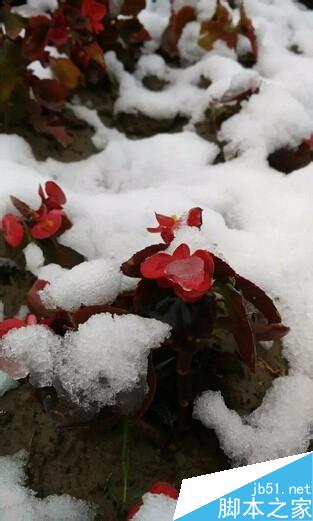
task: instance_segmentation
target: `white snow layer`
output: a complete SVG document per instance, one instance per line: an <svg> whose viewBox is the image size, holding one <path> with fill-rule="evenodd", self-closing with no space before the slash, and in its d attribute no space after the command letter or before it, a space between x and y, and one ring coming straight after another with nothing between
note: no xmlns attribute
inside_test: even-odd
<svg viewBox="0 0 313 521"><path fill-rule="evenodd" d="M191 230L181 230L176 241L187 240L193 245L209 247L223 255L235 269L261 286L276 300L284 321L292 330L284 341L284 354L290 364L290 375L277 380L260 408L244 422L226 408L219 395L206 395L197 402L196 413L205 424L216 429L225 450L233 459L252 463L258 459L286 455L304 450L307 446L312 423L309 400L313 379L313 164L286 176L270 168L265 160L268 154L279 148L297 146L313 132L313 13L292 0L245 0L246 8L256 27L259 46L258 62L252 71L243 68L236 59L235 53L218 41L211 52L204 53L195 47L200 25L197 21L186 28L180 46L186 67L182 69L171 68L161 58L149 53L141 59L133 76L126 72L111 52L107 57L108 68L122 83L116 111L141 112L157 118L183 116L190 120L182 133L157 135L148 139L129 140L119 132L104 127L94 111L76 106L74 110L95 127L95 143L99 151L94 156L78 163L64 164L51 159L37 163L22 138L0 135L0 169L11 174L1 176L0 195L0 212L14 211L8 197L12 193L36 207L38 184L50 178L60 183L68 196L67 211L75 226L62 237L62 242L76 248L90 260L101 258L120 263L139 249L159 239L144 230L154 224L154 211L170 215L180 214L194 206L204 208L204 225L201 234ZM223 124L220 138L226 142L229 162L213 165L218 152L217 147L194 134L194 124L202 119L206 109L240 86L244 89L259 86L259 91L242 104L242 110ZM144 87L142 80L148 72L155 74L167 84L162 92L152 92ZM162 14L144 12L145 23L150 24L158 35L166 16ZM94 333L83 330L67 340L73 346ZM202 75L211 81L206 89L198 87ZM197 2L199 14L205 2ZM77 382L73 379L74 393L78 392ZM260 457L252 446L260 446ZM247 448L242 447L247 436ZM295 46L301 54L294 53ZM280 427L278 444L278 422Z"/></svg>
<svg viewBox="0 0 313 521"><path fill-rule="evenodd" d="M74 404L83 408L97 410L104 406L118 405L124 408L132 407L131 399L127 400L127 394L134 391L134 405L140 406L147 389L146 377L150 350L157 348L169 335L171 327L154 319L147 319L133 315L113 316L107 312L90 317L88 321L78 327L78 331L68 332L63 339L49 330L46 326L36 325L12 330L0 340L0 351L1 369L11 374L14 379L25 378L29 373L31 383L37 387L41 387L54 385L59 393L63 395Z"/></svg>
<svg viewBox="0 0 313 521"><path fill-rule="evenodd" d="M174 516L177 501L162 494L157 495L155 494L147 493L142 497L143 504L140 509L134 517L132 521L158 521L162 518L162 521L172 521Z"/></svg>
<svg viewBox="0 0 313 521"><path fill-rule="evenodd" d="M23 467L26 462L26 454L19 453L12 457L0 457L0 515L1 521L92 521L95 516L95 511L94 507L83 501L75 499L67 495L58 496L52 495L44 499L37 498L34 492L25 486L26 478Z"/></svg>
<svg viewBox="0 0 313 521"><path fill-rule="evenodd" d="M48 285L40 293L41 299L49 309L60 308L69 311L73 311L77 309L82 305L112 304L121 291L121 272L118 265L108 260L100 259L88 262L84 262L67 271L63 271Z"/></svg>

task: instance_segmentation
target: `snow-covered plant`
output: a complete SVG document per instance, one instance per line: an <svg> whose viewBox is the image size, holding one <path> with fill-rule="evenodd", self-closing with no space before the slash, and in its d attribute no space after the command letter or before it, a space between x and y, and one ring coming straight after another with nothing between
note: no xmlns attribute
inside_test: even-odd
<svg viewBox="0 0 313 521"><path fill-rule="evenodd" d="M132 506L128 512L127 521L137 521L149 519L151 521L157 520L161 516L163 521L171 521L173 517L178 497L178 493L177 489L167 482L161 482L161 481L153 484L143 498Z"/></svg>
<svg viewBox="0 0 313 521"><path fill-rule="evenodd" d="M172 337L167 350L159 363L163 364L174 358L177 381L178 402L183 411L191 407L194 397L191 381L191 374L193 366L193 360L203 343L209 340L217 329L222 329L232 333L240 356L251 371L255 371L256 357L256 345L258 340L277 340L286 335L289 329L282 324L280 315L273 302L262 289L238 274L223 260L210 251L199 249L193 252L187 244L181 244L173 250L170 244L174 237L175 231L184 218L178 220L168 217L157 215L159 225L158 229L166 243L155 244L137 253L121 266L125 275L140 279L133 297L133 310L140 315L164 321L172 326ZM200 209L192 209L184 220L188 226L188 217L198 211L197 226L201 227ZM157 392L155 387L152 392Z"/></svg>
<svg viewBox="0 0 313 521"><path fill-rule="evenodd" d="M46 258L55 259L60 264L67 267L73 266L82 260L81 256L76 252L62 245L58 241L58 237L73 225L64 210L63 206L66 202L66 197L62 189L54 181L46 181L44 188L40 185L38 191L41 201L39 208L35 210L15 196L11 196L11 202L20 215L17 216L11 213L4 215L1 222L1 227L3 238L7 247L8 257L15 258L25 246L31 242L39 243L45 254Z"/></svg>
<svg viewBox="0 0 313 521"><path fill-rule="evenodd" d="M247 56L241 57L247 65L251 66L257 62L258 49L255 31L252 22L247 15L245 9L243 1L240 6L239 13L240 17L237 23L233 22L232 10L217 0L216 10L212 18L201 22L198 45L205 50L210 51L218 40L222 40L230 48L236 50L240 35L246 38L250 41L250 51ZM180 39L185 28L188 24L197 20L197 13L195 8L189 5L186 5L177 11L173 10L168 26L164 32L161 41L160 49L167 57L174 58L178 56L178 47Z"/></svg>
<svg viewBox="0 0 313 521"><path fill-rule="evenodd" d="M66 103L77 89L88 84L97 84L104 81L109 82L104 56L105 51L114 50L120 59L129 65L134 62L141 44L151 38L142 26L137 17L138 12L145 6L145 0L125 0L121 8L122 18L111 15L108 0L59 0L57 9L52 12L26 18L12 11L9 2L1 2L0 11L0 61L1 65L0 92L0 121L8 125L23 121L31 125L36 131L52 137L64 147L72 143L72 136L64 124L64 109ZM33 70L33 62L39 62L43 68L50 68L51 78L39 78ZM55 52L50 51L52 46Z"/></svg>

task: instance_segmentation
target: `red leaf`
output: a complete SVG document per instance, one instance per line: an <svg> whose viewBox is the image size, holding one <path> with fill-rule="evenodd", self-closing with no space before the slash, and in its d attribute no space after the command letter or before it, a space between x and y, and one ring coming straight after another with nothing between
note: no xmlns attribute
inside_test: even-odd
<svg viewBox="0 0 313 521"><path fill-rule="evenodd" d="M43 303L38 293L45 288L44 287L50 282L38 279L34 284L30 290L29 290L27 298L28 304L29 309L37 316L42 317L49 317L53 311L47 309Z"/></svg>
<svg viewBox="0 0 313 521"><path fill-rule="evenodd" d="M25 217L29 217L29 215L33 213L33 210L25 203L16 197L14 196L10 196L11 201L15 208Z"/></svg>
<svg viewBox="0 0 313 521"><path fill-rule="evenodd" d="M278 341L285 337L289 332L290 328L281 323L271 324L252 323L252 325L256 339L259 341Z"/></svg>
<svg viewBox="0 0 313 521"><path fill-rule="evenodd" d="M3 235L5 240L10 246L14 248L19 246L22 242L24 238L24 227L15 216L11 214L8 214L3 217L2 222L2 227Z"/></svg>
<svg viewBox="0 0 313 521"><path fill-rule="evenodd" d="M80 308L75 312L73 316L73 320L76 325L85 323L91 316L102 313L110 313L113 315L121 315L128 314L127 310L113 306L107 305L95 305L93 306L89 306Z"/></svg>
<svg viewBox="0 0 313 521"><path fill-rule="evenodd" d="M256 35L251 19L249 19L246 13L245 8L243 2L240 6L240 17L239 28L240 32L248 38L251 44L252 52L254 58L256 63L258 56L258 47Z"/></svg>
<svg viewBox="0 0 313 521"><path fill-rule="evenodd" d="M158 252L163 251L167 248L166 244L161 243L159 244L152 245L138 252L134 255L127 261L122 264L121 269L124 274L130 277L141 278L141 274L140 267L143 261L148 257Z"/></svg>
<svg viewBox="0 0 313 521"><path fill-rule="evenodd" d="M34 76L31 79L31 85L35 96L40 105L50 110L54 111L58 111L62 110L69 95L69 91L67 87L61 84L58 80L54 79L40 79Z"/></svg>
<svg viewBox="0 0 313 521"><path fill-rule="evenodd" d="M233 48L236 46L238 38L238 32L237 28L233 26L230 13L226 7L218 3L215 14L213 19L202 22L201 29L201 35L198 44L206 50L211 50L215 42L219 39L225 41L228 47Z"/></svg>
<svg viewBox="0 0 313 521"><path fill-rule="evenodd" d="M245 308L241 294L230 284L220 284L216 289L222 296L229 316L232 322L232 332L237 344L238 350L243 360L250 369L251 371L255 372L256 354L256 348L254 336Z"/></svg>
<svg viewBox="0 0 313 521"><path fill-rule="evenodd" d="M253 304L255 308L259 310L263 314L270 324L275 324L281 322L281 317L278 311L271 298L260 288L253 283L246 279L240 276L236 276L236 281L235 285L237 289L241 291L245 298L247 300Z"/></svg>
<svg viewBox="0 0 313 521"><path fill-rule="evenodd" d="M23 40L23 55L31 61L39 60L44 63L46 57L46 53L44 49L46 45L47 41L47 34L51 24L51 22L49 18L43 15L33 17L29 18L28 22L28 26Z"/></svg>
<svg viewBox="0 0 313 521"><path fill-rule="evenodd" d="M172 13L168 27L165 30L162 36L161 43L160 47L163 52L170 56L175 56L177 53L177 46L183 31L186 25L192 21L196 20L196 16L195 9L190 6L185 6L178 11Z"/></svg>
<svg viewBox="0 0 313 521"><path fill-rule="evenodd" d="M82 9L82 14L88 18L88 29L93 32L101 32L104 28L102 21L104 17L108 14L108 10L107 5L96 0L83 0L81 11Z"/></svg>

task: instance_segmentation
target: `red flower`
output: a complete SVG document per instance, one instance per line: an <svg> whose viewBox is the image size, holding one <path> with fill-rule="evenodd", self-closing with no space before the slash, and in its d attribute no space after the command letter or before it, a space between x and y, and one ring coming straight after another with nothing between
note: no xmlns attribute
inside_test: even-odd
<svg viewBox="0 0 313 521"><path fill-rule="evenodd" d="M202 209L198 207L194 208L190 209L187 215L184 215L179 218L178 219L175 215L170 217L160 214L156 214L156 218L159 224L159 226L155 228L148 228L147 230L152 233L160 233L162 238L166 244L170 244L173 240L175 236L174 232L178 229L184 224L191 227L198 227L200 230L202 223Z"/></svg>
<svg viewBox="0 0 313 521"><path fill-rule="evenodd" d="M175 500L178 499L179 494L178 493L177 489L167 482L159 481L154 484L149 490L150 494L160 495L164 495Z"/></svg>
<svg viewBox="0 0 313 521"><path fill-rule="evenodd" d="M88 18L88 25L89 25L88 29L93 32L99 32L103 30L104 26L102 22L103 18L106 16L108 11L107 6L101 3L96 0L83 0L81 11L84 16Z"/></svg>
<svg viewBox="0 0 313 521"><path fill-rule="evenodd" d="M67 202L66 197L62 189L55 182L51 181L47 181L45 184L45 192L40 184L38 192L42 200L42 202L49 210L58 209L62 209L62 206Z"/></svg>
<svg viewBox="0 0 313 521"><path fill-rule="evenodd" d="M163 495L169 498L176 500L178 499L178 492L175 487L168 483L160 481L155 483L149 490L148 493L155 495ZM136 515L140 510L144 503L142 499L132 506L128 512L127 521L133 521Z"/></svg>
<svg viewBox="0 0 313 521"><path fill-rule="evenodd" d="M53 236L58 232L61 227L62 223L62 217L65 213L61 210L56 210L52 210L46 213L44 212L42 213L31 227L30 230L32 237L36 239L46 239Z"/></svg>
<svg viewBox="0 0 313 521"><path fill-rule="evenodd" d="M15 216L11 214L6 214L2 220L2 229L4 238L7 243L12 247L18 247L22 242L24 238L24 228L20 221L20 219Z"/></svg>
<svg viewBox="0 0 313 521"><path fill-rule="evenodd" d="M0 323L0 337L2 337L8 333L9 331L30 325L35 325L38 323L37 319L35 315L29 314L26 318L25 320L21 320L13 318L14 319L7 319L1 322Z"/></svg>
<svg viewBox="0 0 313 521"><path fill-rule="evenodd" d="M189 247L186 244L182 244L171 254L164 252L157 253L145 259L141 265L141 273L144 278L157 280L160 287L172 287L176 295L186 302L194 302L200 299L203 295L209 291L213 284L214 262L211 254L204 250L198 250L191 256Z"/></svg>

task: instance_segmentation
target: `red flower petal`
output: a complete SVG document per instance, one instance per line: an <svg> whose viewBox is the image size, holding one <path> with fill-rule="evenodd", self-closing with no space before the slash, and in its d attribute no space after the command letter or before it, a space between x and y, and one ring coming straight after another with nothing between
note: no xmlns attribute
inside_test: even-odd
<svg viewBox="0 0 313 521"><path fill-rule="evenodd" d="M215 267L213 257L211 253L205 250L198 250L193 254L196 256L202 258L205 263L205 270L213 276Z"/></svg>
<svg viewBox="0 0 313 521"><path fill-rule="evenodd" d="M22 243L24 236L24 230L23 225L19 222L18 218L11 214L6 214L2 220L2 229L5 241L12 247L18 247Z"/></svg>
<svg viewBox="0 0 313 521"><path fill-rule="evenodd" d="M199 207L195 207L195 208L190 209L187 216L187 225L191 227L196 227L200 228L202 225L202 214L203 210Z"/></svg>
<svg viewBox="0 0 313 521"><path fill-rule="evenodd" d="M189 246L185 244L182 244L176 248L172 255L173 259L176 260L182 259L190 257L190 250Z"/></svg>
<svg viewBox="0 0 313 521"><path fill-rule="evenodd" d="M156 482L149 490L150 494L160 495L164 495L175 500L178 498L179 494L176 488L174 487L170 484L169 483L160 481L161 482Z"/></svg>
<svg viewBox="0 0 313 521"><path fill-rule="evenodd" d="M174 217L171 217L156 213L156 218L161 227L172 228L175 224L177 221L178 220Z"/></svg>
<svg viewBox="0 0 313 521"><path fill-rule="evenodd" d="M168 279L182 287L185 290L194 290L198 288L203 282L205 274L205 265L203 260L199 257L194 255L188 258L175 260L169 262L165 270L165 275Z"/></svg>
<svg viewBox="0 0 313 521"><path fill-rule="evenodd" d="M143 277L150 279L156 279L164 277L165 269L167 265L171 260L171 256L166 253L158 253L145 259L141 265L140 269Z"/></svg>
<svg viewBox="0 0 313 521"><path fill-rule="evenodd" d="M52 198L57 201L59 205L63 205L65 204L67 200L65 195L63 191L58 184L52 181L47 181L45 184L45 190L48 197Z"/></svg>
<svg viewBox="0 0 313 521"><path fill-rule="evenodd" d="M36 239L45 239L55 235L61 226L62 222L62 216L58 210L53 210L48 212L46 216L41 217L36 224L31 227L31 235Z"/></svg>
<svg viewBox="0 0 313 521"><path fill-rule="evenodd" d="M26 322L21 320L15 319L6 319L0 323L0 337L1 337L7 334L10 330L15 329L17 329L26 326Z"/></svg>

